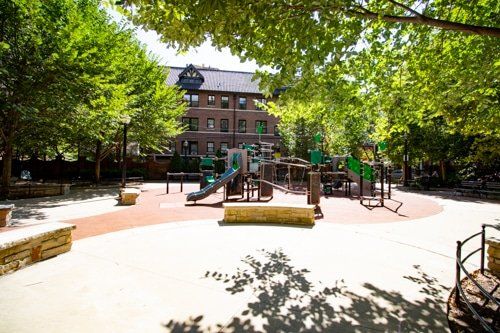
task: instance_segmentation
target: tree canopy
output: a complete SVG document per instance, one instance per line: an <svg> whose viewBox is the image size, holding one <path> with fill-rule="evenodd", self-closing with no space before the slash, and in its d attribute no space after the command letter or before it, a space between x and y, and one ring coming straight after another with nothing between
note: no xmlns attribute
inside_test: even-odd
<svg viewBox="0 0 500 333"><path fill-rule="evenodd" d="M61 156L76 151L77 145L95 152L96 146L102 148L96 158L96 163L120 143L119 135L123 126L121 119L125 116L131 116L130 137L146 149L161 150L166 138L177 135L181 128L178 118L185 110L181 92L175 87L165 86L167 72L144 48L135 38L132 31L119 24L111 22L97 0L0 0L0 128L3 164L2 187L7 187L10 179L10 165L14 148L28 154L53 154Z"/></svg>
<svg viewBox="0 0 500 333"><path fill-rule="evenodd" d="M500 52L500 3L495 0L468 1L382 0L259 1L247 0L214 1L210 0L186 1L167 1L125 0L120 3L133 22L160 33L163 41L182 50L199 45L209 37L216 48L227 47L243 60L254 59L260 66L270 66L276 73L258 72L262 87L270 92L279 87L287 87L278 104L271 107L271 112L282 117L280 129L289 145L293 142L293 132L305 124L311 128L323 128L330 152L340 152L352 146L354 140L388 141L392 158L401 162L403 135L411 140L413 158L449 158L454 149L447 142L467 142L474 152L466 159L498 161L500 149L491 143L500 139L500 108L499 104Z"/></svg>

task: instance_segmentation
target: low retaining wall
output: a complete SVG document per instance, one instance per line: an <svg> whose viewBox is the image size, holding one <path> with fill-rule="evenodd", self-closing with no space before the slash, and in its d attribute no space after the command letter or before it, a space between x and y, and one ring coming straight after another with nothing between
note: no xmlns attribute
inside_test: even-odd
<svg viewBox="0 0 500 333"><path fill-rule="evenodd" d="M56 256L71 249L72 241L71 231L77 227L71 224L54 222L0 233L0 276L9 272L17 270L27 265Z"/></svg>
<svg viewBox="0 0 500 333"><path fill-rule="evenodd" d="M29 184L24 184L9 186L8 198L11 199L29 198L36 197L52 196L68 194L70 190L70 184L43 183L42 184L34 183L27 183Z"/></svg>
<svg viewBox="0 0 500 333"><path fill-rule="evenodd" d="M488 269L494 274L499 277L500 277L500 239L497 239L494 238L486 240L486 244L488 244L487 255L488 265Z"/></svg>
<svg viewBox="0 0 500 333"><path fill-rule="evenodd" d="M296 224L313 225L315 220L314 219L314 205L299 204L261 203L224 203L224 222L229 223L267 223L290 224Z"/></svg>

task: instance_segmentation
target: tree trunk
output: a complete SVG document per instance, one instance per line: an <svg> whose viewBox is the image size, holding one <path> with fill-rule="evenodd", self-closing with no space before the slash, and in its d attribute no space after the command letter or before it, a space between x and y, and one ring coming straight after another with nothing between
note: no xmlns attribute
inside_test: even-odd
<svg viewBox="0 0 500 333"><path fill-rule="evenodd" d="M9 139L5 144L3 159L3 168L2 173L1 188L0 195L5 197L8 193L8 189L10 184L10 180L12 171L12 167L13 149L12 143Z"/></svg>
<svg viewBox="0 0 500 333"><path fill-rule="evenodd" d="M445 182L447 178L446 171L446 164L444 160L440 160L441 178L443 182Z"/></svg>
<svg viewBox="0 0 500 333"><path fill-rule="evenodd" d="M95 180L96 184L99 184L100 180L100 172L101 162L102 146L102 142L99 140L98 140L96 145L95 158Z"/></svg>

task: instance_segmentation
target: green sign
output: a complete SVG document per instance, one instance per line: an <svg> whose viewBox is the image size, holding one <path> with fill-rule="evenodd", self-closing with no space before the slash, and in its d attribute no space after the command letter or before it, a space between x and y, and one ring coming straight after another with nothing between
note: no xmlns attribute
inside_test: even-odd
<svg viewBox="0 0 500 333"><path fill-rule="evenodd" d="M314 134L314 140L316 143L320 143L322 140L322 134L318 132L315 136Z"/></svg>
<svg viewBox="0 0 500 333"><path fill-rule="evenodd" d="M387 149L388 145L388 143L384 141L382 141L378 143L378 149L381 151L383 151Z"/></svg>
<svg viewBox="0 0 500 333"><path fill-rule="evenodd" d="M257 132L258 134L262 134L263 132L263 127L264 129L263 125L258 125L257 128Z"/></svg>

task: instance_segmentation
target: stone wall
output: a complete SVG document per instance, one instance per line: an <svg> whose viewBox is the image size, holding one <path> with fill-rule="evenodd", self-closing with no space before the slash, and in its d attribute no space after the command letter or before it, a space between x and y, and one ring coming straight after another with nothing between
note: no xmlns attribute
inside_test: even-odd
<svg viewBox="0 0 500 333"><path fill-rule="evenodd" d="M487 254L488 265L488 269L494 274L499 277L500 277L500 239L498 239L492 238L492 239L485 240L488 245Z"/></svg>
<svg viewBox="0 0 500 333"><path fill-rule="evenodd" d="M68 194L70 190L70 184L34 183L27 183L25 184L21 184L10 186L9 185L8 198L11 199L29 198L36 197L40 197L62 195Z"/></svg>
<svg viewBox="0 0 500 333"><path fill-rule="evenodd" d="M36 262L53 257L70 250L72 245L72 238L71 233L75 226L70 224L62 223L48 223L45 224L28 227L0 233L0 276L7 273L14 271Z"/></svg>
<svg viewBox="0 0 500 333"><path fill-rule="evenodd" d="M259 203L224 203L224 222L229 223L277 223L314 225L314 205L298 204Z"/></svg>

